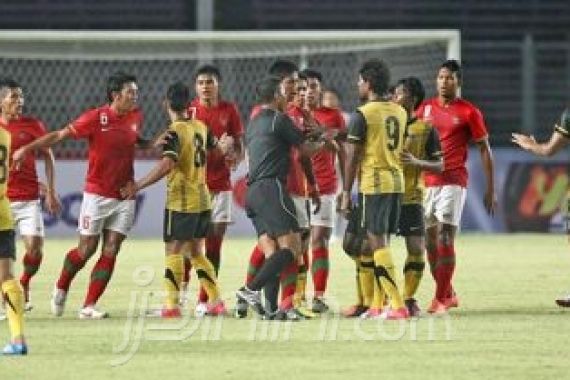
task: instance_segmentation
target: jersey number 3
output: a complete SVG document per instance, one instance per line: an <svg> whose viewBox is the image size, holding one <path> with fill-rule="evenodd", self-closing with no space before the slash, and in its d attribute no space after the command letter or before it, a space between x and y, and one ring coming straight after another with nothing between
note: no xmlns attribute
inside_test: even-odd
<svg viewBox="0 0 570 380"><path fill-rule="evenodd" d="M387 146L389 150L393 151L399 148L400 142L400 126L399 122L397 118L393 116L389 116L385 121L387 138Z"/></svg>

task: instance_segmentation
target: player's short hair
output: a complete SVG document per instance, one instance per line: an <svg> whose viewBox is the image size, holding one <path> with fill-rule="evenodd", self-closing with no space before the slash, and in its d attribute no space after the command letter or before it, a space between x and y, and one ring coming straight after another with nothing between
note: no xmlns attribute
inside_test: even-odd
<svg viewBox="0 0 570 380"><path fill-rule="evenodd" d="M273 101L275 97L279 92L279 87L282 79L278 76L268 76L263 79L257 84L256 89L256 93L258 101L263 104L269 103Z"/></svg>
<svg viewBox="0 0 570 380"><path fill-rule="evenodd" d="M372 90L377 95L381 96L387 91L390 80L390 72L388 67L385 62L379 59L371 59L363 63L359 71L360 75L364 81L368 82Z"/></svg>
<svg viewBox="0 0 570 380"><path fill-rule="evenodd" d="M454 59L449 59L442 63L440 67L440 69L444 68L455 74L457 78L461 83L463 76L462 68L458 61Z"/></svg>
<svg viewBox="0 0 570 380"><path fill-rule="evenodd" d="M316 79L320 82L322 83L323 78L322 74L318 71L313 69L304 69L306 70L302 70L300 74L304 74L307 79Z"/></svg>
<svg viewBox="0 0 570 380"><path fill-rule="evenodd" d="M328 86L323 89L323 93L325 92L329 92L335 94L335 95L341 102L342 98L341 95L339 91L336 87L330 86Z"/></svg>
<svg viewBox="0 0 570 380"><path fill-rule="evenodd" d="M168 86L166 98L170 108L176 112L181 112L185 110L188 103L190 99L190 91L189 87L182 82L180 81Z"/></svg>
<svg viewBox="0 0 570 380"><path fill-rule="evenodd" d="M397 82L396 86L402 85L405 89L414 99L413 109L415 110L423 101L425 97L425 90L421 80L416 77L410 76L411 77L402 78Z"/></svg>
<svg viewBox="0 0 570 380"><path fill-rule="evenodd" d="M113 99L112 96L113 92L120 92L123 88L125 84L132 82L136 83L138 81L134 75L128 74L124 72L117 72L108 77L107 83L107 98L110 103Z"/></svg>
<svg viewBox="0 0 570 380"><path fill-rule="evenodd" d="M20 84L11 78L0 78L0 98L3 99L8 93L7 91L11 89L21 88Z"/></svg>
<svg viewBox="0 0 570 380"><path fill-rule="evenodd" d="M219 83L222 79L221 73L219 69L215 66L211 64L206 64L201 66L200 66L196 71L194 75L194 82L198 76L201 75L210 75L216 77Z"/></svg>
<svg viewBox="0 0 570 380"><path fill-rule="evenodd" d="M298 78L299 80L303 80L305 81L307 80L307 76L302 72L299 72L298 74Z"/></svg>
<svg viewBox="0 0 570 380"><path fill-rule="evenodd" d="M281 80L286 77L291 75L294 73L299 71L298 65L291 61L282 59L278 59L269 67L268 74L272 76L278 76Z"/></svg>
<svg viewBox="0 0 570 380"><path fill-rule="evenodd" d="M4 89L5 88L13 89L16 88L21 88L21 86L18 82L11 78L5 77L1 77L0 80L0 90Z"/></svg>

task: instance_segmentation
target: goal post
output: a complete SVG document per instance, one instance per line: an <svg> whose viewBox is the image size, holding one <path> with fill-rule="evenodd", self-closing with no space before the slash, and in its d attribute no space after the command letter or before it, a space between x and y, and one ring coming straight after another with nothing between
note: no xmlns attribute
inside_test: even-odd
<svg viewBox="0 0 570 380"><path fill-rule="evenodd" d="M433 94L436 68L447 58L461 59L461 40L459 31L453 30L267 31L211 31L189 32L162 31L0 31L0 75L12 77L22 84L26 97L26 112L43 120L49 129L60 128L87 108L97 106L105 101L105 80L109 74L121 70L137 75L140 89L140 104L145 115L144 132L149 137L167 124L161 105L167 85L180 79L192 86L192 75L200 64L208 62L218 66L222 74L222 96L237 103L244 119L254 101L254 85L266 72L272 61L279 57L293 60L303 67L312 67L322 72L325 86L334 87L341 95L344 108L351 109L357 104L356 73L363 61L372 57L384 59L392 70L392 82L405 75L415 75L423 81L428 94ZM75 141L67 141L55 148L59 157L78 157L85 151L83 143Z"/></svg>

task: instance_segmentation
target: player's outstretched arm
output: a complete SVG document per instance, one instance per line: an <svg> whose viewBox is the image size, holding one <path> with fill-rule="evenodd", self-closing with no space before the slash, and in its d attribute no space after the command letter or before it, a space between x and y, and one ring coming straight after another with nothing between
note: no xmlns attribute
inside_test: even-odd
<svg viewBox="0 0 570 380"><path fill-rule="evenodd" d="M536 155L545 157L554 155L566 146L570 144L570 138L565 137L562 133L555 131L548 142L538 143L533 136L528 136L517 133L512 133L512 142L516 144L525 150L530 152Z"/></svg>
<svg viewBox="0 0 570 380"><path fill-rule="evenodd" d="M120 189L121 195L124 199L132 199L136 196L137 192L157 182L168 174L176 166L176 162L173 158L168 156L164 156L149 172L146 176L139 180L133 183L131 182L124 187Z"/></svg>
<svg viewBox="0 0 570 380"><path fill-rule="evenodd" d="M403 164L406 165L416 166L423 170L431 171L434 172L439 173L443 172L444 167L442 158L435 160L422 160L415 157L411 152L405 150L401 153L400 158Z"/></svg>
<svg viewBox="0 0 570 380"><path fill-rule="evenodd" d="M63 140L72 134L72 130L69 126L58 130L54 131L47 134L20 148L15 151L12 156L12 167L18 170L26 154L31 151L50 147L55 144Z"/></svg>
<svg viewBox="0 0 570 380"><path fill-rule="evenodd" d="M487 185L484 197L484 204L487 211L490 215L493 215L496 209L497 205L497 200L496 195L494 189L494 161L492 155L491 149L487 138L484 138L476 142L478 147L481 155L481 159L484 173L486 178Z"/></svg>
<svg viewBox="0 0 570 380"><path fill-rule="evenodd" d="M45 193L45 205L49 213L54 215L59 213L62 207L61 202L55 190L55 161L53 153L51 148L45 148L41 151L44 157L45 167L45 174L47 183Z"/></svg>

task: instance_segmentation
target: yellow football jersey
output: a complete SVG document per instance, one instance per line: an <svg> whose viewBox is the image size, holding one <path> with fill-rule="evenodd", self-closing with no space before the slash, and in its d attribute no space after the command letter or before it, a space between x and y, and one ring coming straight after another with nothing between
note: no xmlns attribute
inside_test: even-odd
<svg viewBox="0 0 570 380"><path fill-rule="evenodd" d="M437 133L433 127L421 120L415 119L408 124L406 128L404 147L409 152L418 159L430 161L439 159L441 152L439 140ZM404 165L404 171L405 191L404 193L403 204L423 204L424 186L422 175L422 169L416 166L408 165Z"/></svg>
<svg viewBox="0 0 570 380"><path fill-rule="evenodd" d="M190 120L179 120L172 123L169 128L177 137L178 143L167 146L164 150L163 155L171 157L178 162L167 178L167 209L179 212L198 213L211 209L211 199L206 182L206 151L212 144L211 136L208 132L207 126L199 120L194 119Z"/></svg>
<svg viewBox="0 0 570 380"><path fill-rule="evenodd" d="M407 120L406 111L400 106L391 102L372 101L358 108L366 123L366 128L364 138L364 148L360 171L360 191L364 194L404 193L404 185L403 170L400 158L404 142L404 133Z"/></svg>
<svg viewBox="0 0 570 380"><path fill-rule="evenodd" d="M7 196L7 189L9 169L10 150L11 142L11 134L2 127L0 127L0 230L8 230L13 229L13 224L14 226L9 200Z"/></svg>

